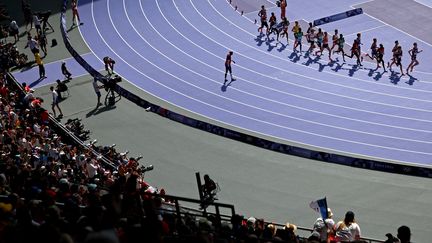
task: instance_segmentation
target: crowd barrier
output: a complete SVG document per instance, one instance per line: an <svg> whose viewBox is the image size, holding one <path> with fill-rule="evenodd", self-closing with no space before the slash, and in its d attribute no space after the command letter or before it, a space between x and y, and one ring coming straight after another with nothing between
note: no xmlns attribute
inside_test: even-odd
<svg viewBox="0 0 432 243"><path fill-rule="evenodd" d="M169 110L147 101L116 84L115 90L118 94L139 106L145 108L150 108L151 111L172 120L197 129L221 136L238 141L259 147L282 153L315 160L355 167L393 173L423 177L432 178L432 168L403 164L352 157L323 151L317 151L309 149L275 142L233 130L212 124L189 117L183 115ZM74 49L70 43L66 29L66 12L68 0L63 0L63 5L61 15L61 24L60 28L66 48L78 63L92 76L105 83L104 76L86 62ZM347 17L362 13L362 9L354 9L354 10L343 13ZM332 19L338 19L333 16Z"/></svg>

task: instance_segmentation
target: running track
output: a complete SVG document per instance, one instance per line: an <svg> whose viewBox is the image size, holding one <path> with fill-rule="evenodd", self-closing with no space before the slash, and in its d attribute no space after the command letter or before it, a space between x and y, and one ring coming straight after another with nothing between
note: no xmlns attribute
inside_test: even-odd
<svg viewBox="0 0 432 243"><path fill-rule="evenodd" d="M355 156L362 156L430 167L432 151L432 74L425 68L432 63L428 53L432 52L431 45L420 41L367 15L363 15L326 26L330 30L337 26L346 33L348 44L358 31L364 31L363 38L366 50L375 29L381 28L379 37L387 47L387 55L396 35L406 50L416 40L424 51L419 55L423 62L414 76L400 77L397 72L384 73L372 71L375 65L368 63L361 69L353 66L354 60L347 60L346 64L339 63L329 66L324 54L322 59L309 58L291 53L292 43L288 46L266 41L264 37L257 37L257 28L247 16L241 16L224 0L80 0L79 10L84 25L79 28L83 37L96 57L112 56L116 61L116 72L145 91L177 106L217 121L256 133L284 140L288 143ZM228 50L233 50L236 63L233 68L237 81L223 86L224 60Z"/></svg>

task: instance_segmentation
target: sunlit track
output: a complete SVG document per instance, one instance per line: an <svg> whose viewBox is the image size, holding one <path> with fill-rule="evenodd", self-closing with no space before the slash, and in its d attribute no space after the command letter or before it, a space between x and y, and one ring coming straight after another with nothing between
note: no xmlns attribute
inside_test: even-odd
<svg viewBox="0 0 432 243"><path fill-rule="evenodd" d="M97 57L109 55L118 60L115 71L147 92L179 107L226 124L260 134L285 140L289 143L301 144L327 150L410 163L427 164L432 151L429 147L432 142L431 116L432 102L429 98L431 90L414 86L396 86L380 81L376 82L365 74L350 75L330 71L320 72L314 68L293 62L286 57L288 50L268 52L265 46L256 46L252 37L245 37L250 29L256 31L255 26L241 16L237 16L238 25L251 27L235 34L226 23L218 8L231 8L225 1L101 1L82 0L81 14L85 22L90 24L81 27L82 35ZM223 61L227 50L234 50L238 64L233 67L237 80L227 87L223 85ZM231 34L232 39L226 37Z"/></svg>

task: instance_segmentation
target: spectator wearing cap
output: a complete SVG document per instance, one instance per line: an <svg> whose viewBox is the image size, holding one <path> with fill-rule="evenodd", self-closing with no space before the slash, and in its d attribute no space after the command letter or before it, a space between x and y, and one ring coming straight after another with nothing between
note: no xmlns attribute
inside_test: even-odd
<svg viewBox="0 0 432 243"><path fill-rule="evenodd" d="M411 241L411 231L409 227L404 225L398 228L397 238L400 240L400 243L410 243Z"/></svg>
<svg viewBox="0 0 432 243"><path fill-rule="evenodd" d="M332 219L333 215L333 214L330 208L327 208L328 214L328 218L324 220L320 217L316 220L313 226L313 231L319 233L321 242L322 241L327 241L327 240L332 233L333 232L333 228L335 224L334 220Z"/></svg>
<svg viewBox="0 0 432 243"><path fill-rule="evenodd" d="M335 235L335 240L338 242L350 242L358 240L360 240L361 235L361 231L359 226L355 221L355 215L352 211L348 211L345 215L345 217L343 221L339 221L334 227Z"/></svg>

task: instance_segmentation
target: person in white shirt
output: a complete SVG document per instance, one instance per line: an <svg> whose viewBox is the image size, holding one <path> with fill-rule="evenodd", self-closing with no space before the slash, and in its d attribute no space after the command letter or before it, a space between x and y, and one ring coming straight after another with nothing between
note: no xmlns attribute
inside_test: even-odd
<svg viewBox="0 0 432 243"><path fill-rule="evenodd" d="M29 35L28 37L28 41L25 47L25 48L29 47L33 54L35 54L39 52L39 45L37 41Z"/></svg>
<svg viewBox="0 0 432 243"><path fill-rule="evenodd" d="M354 213L352 211L348 211L345 216L345 218L343 221L339 221L334 227L335 235L335 240L338 242L350 242L355 241L360 239L361 235L361 231L359 226L355 221L354 217L355 217Z"/></svg>
<svg viewBox="0 0 432 243"><path fill-rule="evenodd" d="M40 20L36 14L34 14L33 17L33 21L35 28L38 34L39 33L42 31L41 24Z"/></svg>
<svg viewBox="0 0 432 243"><path fill-rule="evenodd" d="M59 99L58 95L53 86L51 86L50 89L52 93L52 110L55 118L56 116L55 106L56 107L57 107L60 113L59 118L63 117L63 115L62 111L59 106L58 103L59 105Z"/></svg>
<svg viewBox="0 0 432 243"><path fill-rule="evenodd" d="M17 24L15 20L11 21L11 22L9 26L9 32L11 36L14 36L15 44L19 39L19 26Z"/></svg>
<svg viewBox="0 0 432 243"><path fill-rule="evenodd" d="M93 87L98 99L97 102L97 106L95 107L99 107L101 105L100 100L101 95L100 91L100 87L101 88L104 86L99 86L97 82L97 78L94 78L93 83L92 82Z"/></svg>

